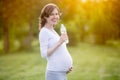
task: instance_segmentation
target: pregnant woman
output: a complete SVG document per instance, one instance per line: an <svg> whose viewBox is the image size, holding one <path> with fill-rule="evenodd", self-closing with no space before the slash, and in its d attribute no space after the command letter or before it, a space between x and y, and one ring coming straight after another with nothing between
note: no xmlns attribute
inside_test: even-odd
<svg viewBox="0 0 120 80"><path fill-rule="evenodd" d="M72 70L72 59L66 46L65 40L69 39L68 38L67 34L63 34L59 35L58 34L54 29L56 24L58 23L60 16L60 11L58 7L54 4L52 3L48 3L50 4L45 5L42 10L41 12L40 19L40 27L39 38L40 46L41 56L47 60L46 75L46 80L67 80L67 73L71 72Z"/></svg>

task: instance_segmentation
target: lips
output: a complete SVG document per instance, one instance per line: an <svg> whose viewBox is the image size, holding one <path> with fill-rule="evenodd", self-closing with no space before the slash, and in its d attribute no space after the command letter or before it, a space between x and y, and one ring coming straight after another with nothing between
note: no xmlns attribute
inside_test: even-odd
<svg viewBox="0 0 120 80"><path fill-rule="evenodd" d="M53 22L57 22L59 20L57 19L52 19Z"/></svg>

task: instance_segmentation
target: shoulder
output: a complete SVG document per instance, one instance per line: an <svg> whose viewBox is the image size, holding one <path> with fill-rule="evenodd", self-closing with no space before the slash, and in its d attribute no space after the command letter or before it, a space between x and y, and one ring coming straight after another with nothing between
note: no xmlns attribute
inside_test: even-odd
<svg viewBox="0 0 120 80"><path fill-rule="evenodd" d="M47 29L43 27L40 31L39 34L39 38L44 40L49 38L49 30L47 30Z"/></svg>
<svg viewBox="0 0 120 80"><path fill-rule="evenodd" d="M43 27L40 31L39 34L40 35L47 35L48 34L48 30L47 29Z"/></svg>
<svg viewBox="0 0 120 80"><path fill-rule="evenodd" d="M40 33L47 32L48 32L46 28L43 27L40 31Z"/></svg>

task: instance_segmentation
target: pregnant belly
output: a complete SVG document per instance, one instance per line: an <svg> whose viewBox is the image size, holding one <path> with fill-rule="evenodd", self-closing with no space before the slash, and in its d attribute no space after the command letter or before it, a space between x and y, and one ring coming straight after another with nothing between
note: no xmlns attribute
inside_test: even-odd
<svg viewBox="0 0 120 80"><path fill-rule="evenodd" d="M69 55L69 57L65 57L60 59L55 63L59 65L59 67L60 67L66 70L68 70L71 66L72 68L72 59ZM59 63L58 64L58 62L59 62Z"/></svg>
<svg viewBox="0 0 120 80"><path fill-rule="evenodd" d="M69 58L60 58L55 60L51 59L53 60L48 60L48 68L49 70L58 71L68 71L68 69L72 67L72 58L68 57Z"/></svg>

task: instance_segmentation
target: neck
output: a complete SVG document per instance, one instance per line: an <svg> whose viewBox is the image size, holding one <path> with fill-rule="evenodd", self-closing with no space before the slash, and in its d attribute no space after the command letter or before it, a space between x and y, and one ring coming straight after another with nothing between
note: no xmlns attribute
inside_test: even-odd
<svg viewBox="0 0 120 80"><path fill-rule="evenodd" d="M53 28L55 27L51 24L45 24L45 27L51 30L55 29Z"/></svg>

